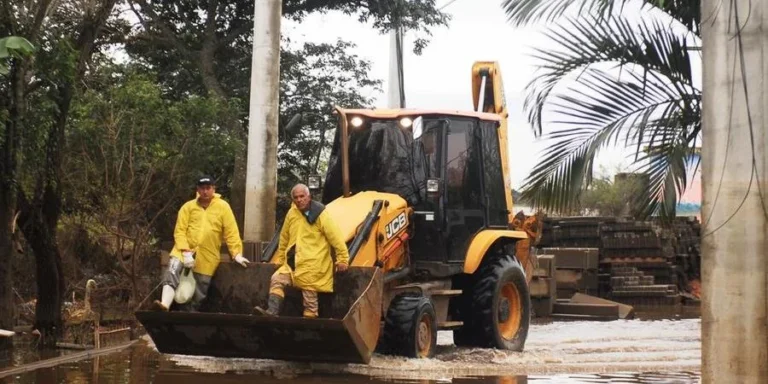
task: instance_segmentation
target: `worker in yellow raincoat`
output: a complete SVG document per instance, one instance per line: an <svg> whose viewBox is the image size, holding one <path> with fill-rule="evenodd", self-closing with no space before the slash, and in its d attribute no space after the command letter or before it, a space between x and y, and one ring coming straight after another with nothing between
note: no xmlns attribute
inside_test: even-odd
<svg viewBox="0 0 768 384"><path fill-rule="evenodd" d="M318 317L318 292L333 292L333 271L346 272L349 262L349 252L339 229L321 203L311 200L310 191L305 184L297 184L291 192L293 204L286 216L280 235L279 244L273 262L281 266L271 277L270 289L267 309L255 307L255 313L274 316L279 315L285 294L284 289L288 286L294 286L302 291L304 311L302 316L312 318ZM287 261L287 251L291 246L295 247L295 269L291 268ZM331 255L331 248L335 251L336 260L335 265Z"/></svg>
<svg viewBox="0 0 768 384"><path fill-rule="evenodd" d="M170 254L169 268L164 272L161 299L154 302L155 310L168 311L174 299L179 282L182 269L187 267L193 271L195 282L195 290L187 309L196 310L207 295L210 281L220 262L220 249L222 241L226 242L230 255L235 255L234 260L245 268L249 262L242 255L243 247L236 221L230 205L215 192L215 183L213 177L205 176L197 180L197 197L185 203L178 212L174 235L175 244Z"/></svg>

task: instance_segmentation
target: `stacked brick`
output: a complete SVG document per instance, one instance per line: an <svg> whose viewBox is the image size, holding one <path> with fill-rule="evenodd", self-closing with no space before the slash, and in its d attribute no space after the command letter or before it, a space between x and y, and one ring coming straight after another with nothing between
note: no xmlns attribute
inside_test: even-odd
<svg viewBox="0 0 768 384"><path fill-rule="evenodd" d="M642 305L675 304L679 302L679 298L677 286L672 284L660 284L656 282L653 275L649 275L635 267L627 266L613 267L610 272L611 288L610 292L606 296L610 299L619 302L637 305Z"/></svg>
<svg viewBox="0 0 768 384"><path fill-rule="evenodd" d="M696 217L681 217L675 219L671 225L665 227L658 223L654 223L658 229L662 233L662 237L668 239L669 243L669 257L676 267L679 276L686 280L681 282L681 286L687 286L688 280L700 279L701 273L701 225Z"/></svg>
<svg viewBox="0 0 768 384"><path fill-rule="evenodd" d="M679 218L670 226L662 226L656 222L629 221L611 217L545 218L542 238L538 246L541 253L555 255L556 263L555 277L557 282L557 297L568 298L577 292L600 296L621 302L635 304L673 303L679 301L679 289L686 289L688 278L699 276L700 254L700 226L695 219Z"/></svg>
<svg viewBox="0 0 768 384"><path fill-rule="evenodd" d="M660 236L651 222L625 222L621 223L605 224L601 226L601 236L603 246L601 250L601 263L613 278L627 270L632 268L646 276L654 277L652 284L642 284L631 286L622 292L623 297L634 300L639 297L658 297L656 284L670 285L676 287L678 282L676 270L674 263L675 259L669 236ZM618 288L611 279L611 292ZM676 290L673 295L677 294Z"/></svg>
<svg viewBox="0 0 768 384"><path fill-rule="evenodd" d="M565 218L547 218L544 220L542 237L539 243L539 248L558 247L597 248L601 247L600 225L605 222L615 222L616 218L604 217L569 217Z"/></svg>

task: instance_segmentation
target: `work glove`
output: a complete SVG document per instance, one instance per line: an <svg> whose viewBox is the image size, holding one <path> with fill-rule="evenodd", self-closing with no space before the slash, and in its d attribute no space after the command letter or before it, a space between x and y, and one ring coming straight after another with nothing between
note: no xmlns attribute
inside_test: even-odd
<svg viewBox="0 0 768 384"><path fill-rule="evenodd" d="M194 252L192 251L184 251L183 253L182 251L183 259L183 264L185 268L193 269L195 265L195 261L194 256L193 258Z"/></svg>
<svg viewBox="0 0 768 384"><path fill-rule="evenodd" d="M180 269L180 266L181 262L178 258L174 257L170 257L169 262L168 268L169 270L172 274L176 274L178 269Z"/></svg>
<svg viewBox="0 0 768 384"><path fill-rule="evenodd" d="M247 267L250 262L246 259L240 254L239 254L235 256L234 261L244 267Z"/></svg>

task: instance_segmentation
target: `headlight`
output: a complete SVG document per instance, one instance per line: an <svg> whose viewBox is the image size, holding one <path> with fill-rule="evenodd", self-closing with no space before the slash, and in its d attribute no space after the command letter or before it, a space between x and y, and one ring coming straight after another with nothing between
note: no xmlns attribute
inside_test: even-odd
<svg viewBox="0 0 768 384"><path fill-rule="evenodd" d="M358 128L363 125L363 120L361 117L357 116L356 116L352 118L351 117L350 123L353 127Z"/></svg>
<svg viewBox="0 0 768 384"><path fill-rule="evenodd" d="M411 118L405 117L401 119L400 118L400 123L401 127L406 128L412 127L411 126L413 122Z"/></svg>
<svg viewBox="0 0 768 384"><path fill-rule="evenodd" d="M427 182L427 192L434 193L439 192L439 180L437 179L428 179Z"/></svg>
<svg viewBox="0 0 768 384"><path fill-rule="evenodd" d="M308 177L308 188L311 190L319 190L321 186L321 177L318 175L312 175Z"/></svg>

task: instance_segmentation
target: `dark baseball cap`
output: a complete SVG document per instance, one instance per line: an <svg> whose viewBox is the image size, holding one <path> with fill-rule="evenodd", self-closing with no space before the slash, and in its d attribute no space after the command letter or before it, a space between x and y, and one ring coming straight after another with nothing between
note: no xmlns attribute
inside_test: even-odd
<svg viewBox="0 0 768 384"><path fill-rule="evenodd" d="M208 185L215 185L215 181L213 177L209 176L202 176L197 180L196 184L197 186Z"/></svg>

